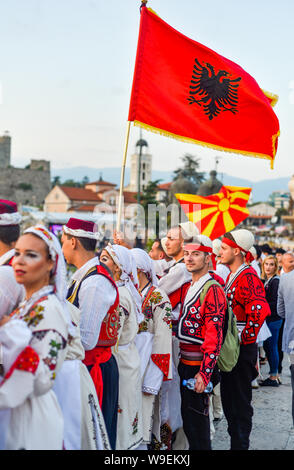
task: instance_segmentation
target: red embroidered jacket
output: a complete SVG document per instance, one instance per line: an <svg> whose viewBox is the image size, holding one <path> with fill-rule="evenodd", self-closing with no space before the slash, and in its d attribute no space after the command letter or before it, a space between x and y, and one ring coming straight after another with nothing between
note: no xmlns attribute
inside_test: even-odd
<svg viewBox="0 0 294 470"><path fill-rule="evenodd" d="M177 336L180 341L180 346L185 347L185 343L193 344L195 347L195 351L200 349L203 354L203 357L199 371L206 386L209 381L219 355L223 339L223 329L226 306L226 299L224 291L220 285L214 284L209 288L202 305L200 303L200 295L203 287L191 297L187 295L179 318ZM181 339L185 342L181 344ZM189 349L191 352L191 345Z"/></svg>
<svg viewBox="0 0 294 470"><path fill-rule="evenodd" d="M243 265L237 275L232 278L228 277L225 290L228 301L237 319L237 325L239 329L243 329L241 336L241 344L251 344L256 342L258 333L266 317L271 314L270 308L266 299L264 287L262 282L252 267L247 265Z"/></svg>

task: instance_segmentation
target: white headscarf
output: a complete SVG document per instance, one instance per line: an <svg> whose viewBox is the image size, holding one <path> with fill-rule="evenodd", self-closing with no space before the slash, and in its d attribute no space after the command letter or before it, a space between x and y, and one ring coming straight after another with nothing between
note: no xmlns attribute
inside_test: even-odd
<svg viewBox="0 0 294 470"><path fill-rule="evenodd" d="M154 266L153 261L147 253L143 250L139 248L132 248L131 252L136 262L137 268L144 272L146 275L148 279L152 284L153 285L157 287L158 285L158 278L157 278Z"/></svg>
<svg viewBox="0 0 294 470"><path fill-rule="evenodd" d="M62 303L64 308L65 315L69 326L69 332L71 336L75 336L75 329L73 326L70 313L67 304L66 298L67 292L67 288L66 265L62 251L61 246L56 236L48 230L45 226L41 225L37 225L28 228L24 232L24 234L28 233L32 233L40 238L45 242L48 247L51 258L54 262L53 274L52 278L54 287L54 293Z"/></svg>
<svg viewBox="0 0 294 470"><path fill-rule="evenodd" d="M142 313L142 298L138 290L139 284L137 273L136 264L130 250L123 246L119 245L112 245L109 243L104 249L106 250L113 260L118 267L120 268L121 272L120 280L117 283L118 286L123 285L128 289L135 304L138 324L139 324L144 320L144 316Z"/></svg>

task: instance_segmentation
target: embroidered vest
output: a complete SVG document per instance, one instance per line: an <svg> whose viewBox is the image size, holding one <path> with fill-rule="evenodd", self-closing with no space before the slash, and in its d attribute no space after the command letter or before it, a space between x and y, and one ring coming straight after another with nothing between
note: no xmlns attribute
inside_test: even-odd
<svg viewBox="0 0 294 470"><path fill-rule="evenodd" d="M180 315L178 323L177 332L176 336L181 340L191 343L195 344L202 344L204 341L204 335L205 325L203 316L201 311L201 307L200 296L203 289L206 283L200 287L200 288L193 296L189 301L182 306ZM212 281L209 279L207 282Z"/></svg>
<svg viewBox="0 0 294 470"><path fill-rule="evenodd" d="M83 281L89 277L95 275L101 275L107 278L112 284L116 291L116 299L113 305L109 309L101 325L100 333L98 341L96 347L111 347L115 345L117 341L119 322L119 312L118 308L119 304L119 296L117 287L114 281L109 274L106 268L102 265L96 265L89 270L77 286L74 285L69 288L67 296L67 300L79 308L79 301L78 296L79 290Z"/></svg>
<svg viewBox="0 0 294 470"><path fill-rule="evenodd" d="M189 288L191 284L191 281L187 281L189 282L184 283L181 287L177 289L173 292L168 295L169 299L171 303L173 311L179 304L183 305L184 299Z"/></svg>

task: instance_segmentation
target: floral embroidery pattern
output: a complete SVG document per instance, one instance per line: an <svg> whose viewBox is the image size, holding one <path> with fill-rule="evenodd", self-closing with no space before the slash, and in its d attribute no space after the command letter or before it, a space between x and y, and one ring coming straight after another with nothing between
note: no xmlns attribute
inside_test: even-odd
<svg viewBox="0 0 294 470"><path fill-rule="evenodd" d="M48 353L48 356L44 359L43 360L45 364L49 367L50 371L54 371L56 367L57 363L57 359L59 350L62 349L62 342L58 342L54 340L51 340L49 344L50 344L51 348Z"/></svg>
<svg viewBox="0 0 294 470"><path fill-rule="evenodd" d="M163 321L168 325L170 329L172 328L171 315L172 310L170 306L167 304L165 307L165 314L163 318Z"/></svg>
<svg viewBox="0 0 294 470"><path fill-rule="evenodd" d="M145 321L143 321L139 324L138 333L144 332L148 331L148 325L147 321L143 320Z"/></svg>
<svg viewBox="0 0 294 470"><path fill-rule="evenodd" d="M34 309L30 311L26 314L24 316L22 319L27 323L28 327L36 327L44 318L44 316L42 312L44 312L44 307L40 305L37 305Z"/></svg>
<svg viewBox="0 0 294 470"><path fill-rule="evenodd" d="M132 424L133 431L132 433L133 435L137 433L138 431L138 412L137 412L134 420Z"/></svg>
<svg viewBox="0 0 294 470"><path fill-rule="evenodd" d="M148 303L143 312L143 313L145 317L145 320L148 321L153 318L152 306L149 304Z"/></svg>
<svg viewBox="0 0 294 470"><path fill-rule="evenodd" d="M150 297L150 303L157 305L158 304L162 301L163 298L160 292L153 291Z"/></svg>

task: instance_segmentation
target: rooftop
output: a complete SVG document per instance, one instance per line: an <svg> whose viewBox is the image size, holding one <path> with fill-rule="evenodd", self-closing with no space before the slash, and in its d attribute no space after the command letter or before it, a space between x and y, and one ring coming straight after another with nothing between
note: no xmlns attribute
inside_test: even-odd
<svg viewBox="0 0 294 470"><path fill-rule="evenodd" d="M60 186L60 189L67 195L70 200L87 201L95 201L97 202L101 200L97 195L96 193L91 190L83 188L70 187L66 186Z"/></svg>

